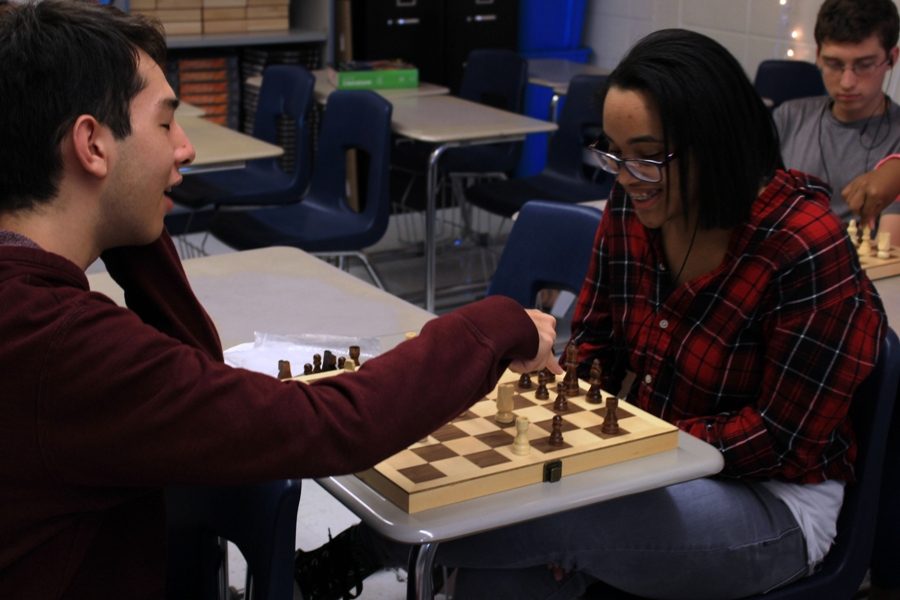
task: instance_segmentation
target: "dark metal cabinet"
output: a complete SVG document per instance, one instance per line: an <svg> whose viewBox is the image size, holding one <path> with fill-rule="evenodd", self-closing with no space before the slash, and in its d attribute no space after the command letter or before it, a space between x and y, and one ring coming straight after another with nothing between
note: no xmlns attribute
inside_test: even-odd
<svg viewBox="0 0 900 600"><path fill-rule="evenodd" d="M519 0L351 0L352 16L352 43L354 60L367 60L400 58L414 64L419 68L420 80L449 86L455 91L458 87L465 59L470 50L478 48L507 48L513 50L517 48L518 8Z"/></svg>

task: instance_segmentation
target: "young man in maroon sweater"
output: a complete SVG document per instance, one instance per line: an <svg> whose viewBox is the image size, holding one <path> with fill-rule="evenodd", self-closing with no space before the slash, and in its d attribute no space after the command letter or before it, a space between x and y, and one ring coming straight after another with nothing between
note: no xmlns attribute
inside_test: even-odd
<svg viewBox="0 0 900 600"><path fill-rule="evenodd" d="M232 484L292 476L309 477L351 472L369 467L441 425L488 392L504 369L559 368L551 354L554 320L502 298L488 299L429 322L418 337L369 362L358 371L311 387L225 366L215 328L192 293L162 222L170 203L164 192L182 180L177 169L193 160L194 150L173 115L178 102L163 73L165 42L158 26L140 17L85 3L50 0L0 8L0 263L0 371L5 386L0 401L0 589L6 598L161 598L164 590L164 518L161 489L169 483ZM83 270L99 256L126 293L127 309L90 290Z"/></svg>

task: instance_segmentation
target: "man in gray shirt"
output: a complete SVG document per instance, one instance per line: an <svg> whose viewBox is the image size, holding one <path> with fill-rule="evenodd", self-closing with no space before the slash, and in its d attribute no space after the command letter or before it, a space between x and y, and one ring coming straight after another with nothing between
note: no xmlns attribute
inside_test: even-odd
<svg viewBox="0 0 900 600"><path fill-rule="evenodd" d="M829 96L798 99L784 103L776 109L773 116L781 139L781 149L786 166L818 176L832 186L832 209L843 219L848 220L854 212L867 221L883 214L882 229L900 231L900 204L893 203L900 192L900 160L890 160L879 166L879 162L887 156L900 152L900 107L882 92L885 77L898 59L897 43L900 26L897 9L892 0L826 0L820 8L815 29L817 60Z"/></svg>

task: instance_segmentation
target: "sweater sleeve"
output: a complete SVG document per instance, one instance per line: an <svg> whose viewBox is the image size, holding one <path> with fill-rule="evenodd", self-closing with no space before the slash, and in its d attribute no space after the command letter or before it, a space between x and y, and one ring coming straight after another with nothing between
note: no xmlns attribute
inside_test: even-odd
<svg viewBox="0 0 900 600"><path fill-rule="evenodd" d="M221 344L216 330L210 318L199 302L191 289L172 241L167 232L163 231L161 237L149 245L117 248L104 252L101 257L110 275L124 291L126 305L139 316L144 323L186 344L203 351L216 360L223 360Z"/></svg>
<svg viewBox="0 0 900 600"><path fill-rule="evenodd" d="M40 443L44 462L55 477L75 485L162 485L176 483L238 483L290 476L311 477L353 472L369 467L414 442L463 411L490 390L511 360L532 357L538 350L538 335L528 315L512 300L494 296L428 322L417 337L362 365L358 372L342 374L313 383L283 382L268 376L226 366L199 347L161 333L126 310L92 296L92 301L71 316L61 330L46 362L45 385L39 401Z"/></svg>

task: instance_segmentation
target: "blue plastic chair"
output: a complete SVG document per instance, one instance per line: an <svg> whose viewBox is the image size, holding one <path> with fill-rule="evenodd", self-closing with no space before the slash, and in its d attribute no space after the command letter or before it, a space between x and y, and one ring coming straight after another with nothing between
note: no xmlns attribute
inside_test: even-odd
<svg viewBox="0 0 900 600"><path fill-rule="evenodd" d="M754 80L754 86L758 94L762 97L771 100L773 109L787 100L804 97L826 95L826 91L819 71L816 65L804 61L771 59L762 61L759 65Z"/></svg>
<svg viewBox="0 0 900 600"><path fill-rule="evenodd" d="M247 575L244 599L249 600L292 600L294 591L294 564L296 521L301 489L301 479L288 479L259 484L235 486L192 486L174 487L166 489L167 531L167 576L166 595L167 599L222 600L228 597L224 576L228 567L220 538L234 542L247 561Z"/></svg>
<svg viewBox="0 0 900 600"><path fill-rule="evenodd" d="M489 212L508 217L521 209L525 202L537 198L559 202L574 203L607 198L614 178L600 171L598 180L591 180L585 174L583 166L586 142L585 135L597 135L601 126L601 113L596 101L596 93L605 84L606 76L590 75L579 75L571 80L565 102L560 113L559 128L550 139L546 166L542 172L528 177L479 183L468 188L465 193L467 201Z"/></svg>
<svg viewBox="0 0 900 600"><path fill-rule="evenodd" d="M875 534L882 483L883 466L893 410L897 398L900 373L900 341L894 331L888 328L875 369L857 390L851 410L851 417L856 429L859 447L856 468L857 482L846 487L845 497L837 525L837 534L833 546L815 574L765 594L753 596L753 600L820 600L824 598L852 598L858 590L870 563ZM592 586L590 597L621 600L636 598L603 585Z"/></svg>
<svg viewBox="0 0 900 600"><path fill-rule="evenodd" d="M219 211L210 223L210 232L223 242L239 250L280 245L296 247L310 252L339 257L354 256L360 259L377 285L384 286L361 250L381 239L387 229L389 218L388 174L390 159L391 104L375 92L339 90L329 95L319 136L319 144L310 187L300 203L277 207L242 211ZM346 181L346 151L356 149L361 173L368 173L360 182L363 203L358 213L347 204Z"/></svg>
<svg viewBox="0 0 900 600"><path fill-rule="evenodd" d="M534 200L525 204L515 221L487 291L487 295L505 295L519 302L523 307L535 307L538 292L543 289L559 289L577 294L581 288L589 265L594 239L603 213L592 207Z"/></svg>
<svg viewBox="0 0 900 600"><path fill-rule="evenodd" d="M296 144L296 157L293 171L282 169L280 157L248 161L244 168L186 175L182 184L174 189L172 195L175 202L196 211L205 207L215 208L228 205L279 205L299 202L309 182L310 163L308 114L312 103L315 78L300 65L276 65L265 68L252 135L257 138L275 144L281 142L279 130L287 122ZM172 234L187 233L192 223L177 226L170 220Z"/></svg>

